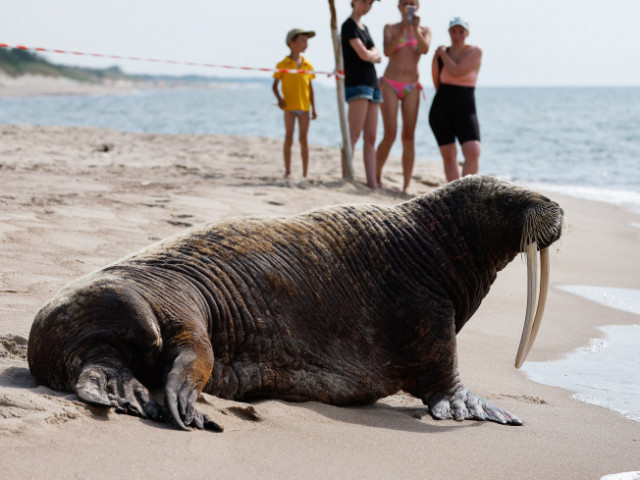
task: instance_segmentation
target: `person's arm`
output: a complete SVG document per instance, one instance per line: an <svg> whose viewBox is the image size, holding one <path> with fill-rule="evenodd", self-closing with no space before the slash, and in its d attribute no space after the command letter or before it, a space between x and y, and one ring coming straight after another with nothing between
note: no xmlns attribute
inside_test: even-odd
<svg viewBox="0 0 640 480"><path fill-rule="evenodd" d="M309 87L310 100L311 110L311 119L315 120L317 118L317 114L315 104L314 92L313 87L311 82L310 80Z"/></svg>
<svg viewBox="0 0 640 480"><path fill-rule="evenodd" d="M466 54L457 62L453 60L446 50L439 55L441 57L450 74L455 77L462 76L472 71L479 71L481 63L482 51L479 47L474 46L470 48Z"/></svg>
<svg viewBox="0 0 640 480"><path fill-rule="evenodd" d="M405 20L403 20L402 24L394 36L393 31L393 25L388 24L384 26L383 35L383 51L385 56L390 57L395 51L398 45L401 43Z"/></svg>
<svg viewBox="0 0 640 480"><path fill-rule="evenodd" d="M434 86L435 90L437 91L440 85L439 75L440 71L440 69L438 63L438 62L440 47L436 52L433 57L432 64L432 79Z"/></svg>
<svg viewBox="0 0 640 480"><path fill-rule="evenodd" d="M370 49L367 49L363 42L358 38L353 38L349 40L349 43L356 53L358 57L365 61L373 63L381 63L381 55L375 46Z"/></svg>
<svg viewBox="0 0 640 480"><path fill-rule="evenodd" d="M416 46L417 50L420 54L426 54L429 50L431 39L432 34L430 28L426 26L417 26L415 30L416 32L416 38L418 42Z"/></svg>
<svg viewBox="0 0 640 480"><path fill-rule="evenodd" d="M272 90L277 99L279 108L283 110L285 109L286 104L284 100L281 96L279 91L278 86L280 80L277 78L273 81Z"/></svg>

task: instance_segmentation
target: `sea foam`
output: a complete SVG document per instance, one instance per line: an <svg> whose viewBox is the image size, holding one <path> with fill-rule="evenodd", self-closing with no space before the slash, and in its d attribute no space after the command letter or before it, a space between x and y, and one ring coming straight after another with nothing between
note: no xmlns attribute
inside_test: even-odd
<svg viewBox="0 0 640 480"><path fill-rule="evenodd" d="M560 360L547 362L526 362L523 367L529 378L536 382L563 388L576 392L574 399L613 410L630 420L640 422L640 371L637 367L640 363L640 325L598 327L604 334L604 338L593 338L588 345L577 349ZM588 286L566 285L557 288L583 297L606 306L640 315L640 290Z"/></svg>
<svg viewBox="0 0 640 480"><path fill-rule="evenodd" d="M633 471L629 472L626 472L614 474L606 475L601 477L600 480L640 480L640 471Z"/></svg>

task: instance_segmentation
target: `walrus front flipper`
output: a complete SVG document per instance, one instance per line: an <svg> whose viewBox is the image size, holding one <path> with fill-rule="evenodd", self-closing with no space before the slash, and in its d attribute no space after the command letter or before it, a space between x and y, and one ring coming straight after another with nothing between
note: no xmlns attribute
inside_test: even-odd
<svg viewBox="0 0 640 480"><path fill-rule="evenodd" d="M121 365L109 365L110 361L102 361L98 363L89 363L82 368L75 389L76 393L80 399L94 406L109 407L115 407L117 413L125 413L144 418L148 418L158 421L167 421L163 409L153 398L147 388L138 381L129 369Z"/></svg>
<svg viewBox="0 0 640 480"><path fill-rule="evenodd" d="M522 425L522 421L519 418L500 408L483 398L478 396L461 385L457 385L454 389L448 392L433 394L425 401L432 416L436 419L452 419L460 421L467 419L472 419L484 421L491 421L502 424L515 425Z"/></svg>

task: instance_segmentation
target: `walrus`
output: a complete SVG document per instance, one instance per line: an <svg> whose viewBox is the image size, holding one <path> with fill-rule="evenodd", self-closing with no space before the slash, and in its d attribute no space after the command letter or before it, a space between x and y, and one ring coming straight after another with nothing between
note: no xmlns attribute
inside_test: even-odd
<svg viewBox="0 0 640 480"><path fill-rule="evenodd" d="M157 243L67 285L37 312L28 341L28 364L35 381L55 390L74 392L83 402L150 419L174 422L181 429L222 429L195 407L201 391L224 398L245 401L272 398L294 401L316 401L336 405L368 404L402 390L421 399L434 419L474 419L521 426L519 418L469 391L458 379L455 337L485 298L498 273L520 252L526 252L529 266L528 305L516 362L518 368L528 354L540 324L548 282L548 247L561 236L564 213L558 204L538 193L488 176L469 176L395 206L343 205L315 209L299 215L237 218L195 227ZM541 293L535 317L537 250L541 258ZM157 400L150 392L164 390Z"/></svg>

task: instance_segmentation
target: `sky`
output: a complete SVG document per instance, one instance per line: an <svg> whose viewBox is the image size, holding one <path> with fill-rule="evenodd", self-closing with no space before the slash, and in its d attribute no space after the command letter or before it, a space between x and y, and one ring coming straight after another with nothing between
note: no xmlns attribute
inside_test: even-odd
<svg viewBox="0 0 640 480"><path fill-rule="evenodd" d="M332 72L335 68L328 0L183 0L179 1L97 0L4 0L0 15L0 43L84 52L211 64L271 68L289 53L284 40L288 30L296 27L317 31L305 54L316 70ZM540 0L536 1L482 0L455 0L438 2L422 0L419 12L421 23L432 27L432 48L419 65L423 83L429 82L432 56L436 46L449 44L448 21L454 16L463 16L470 24L468 43L480 46L484 52L478 86L640 86L640 44L638 37L640 14L640 0ZM117 65L127 73L190 74L224 77L270 77L269 73L76 56L51 53L44 56L54 63L102 68ZM380 0L363 19L377 45L381 50L383 26L400 20L396 0ZM350 14L349 0L334 0L340 25ZM317 81L331 85L333 78L321 76ZM382 76L386 63L385 59L377 67L378 75Z"/></svg>

